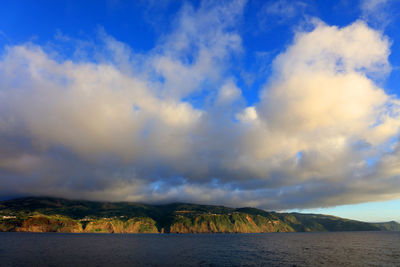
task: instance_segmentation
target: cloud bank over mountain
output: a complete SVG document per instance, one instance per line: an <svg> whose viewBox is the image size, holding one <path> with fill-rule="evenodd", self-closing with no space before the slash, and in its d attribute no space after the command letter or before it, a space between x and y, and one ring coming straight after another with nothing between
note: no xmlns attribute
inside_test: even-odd
<svg viewBox="0 0 400 267"><path fill-rule="evenodd" d="M187 4L180 10L169 34L161 37L151 51L139 53L100 29L98 36L102 44L89 44L88 52L76 44L75 57L67 58L44 47L30 43L9 46L4 49L0 61L0 196L21 195L44 195L101 200L126 200L153 203L176 201L222 204L233 206L254 206L267 209L278 209L323 207L377 200L388 200L400 197L400 147L398 140L400 129L400 101L397 96L386 93L378 83L392 71L389 61L391 42L387 36L360 20L342 28L328 25L317 19L309 19L307 27L298 29L291 43L272 60L272 73L259 89L259 100L249 105L232 71L236 59L247 53L239 29L246 3L242 0L217 5L206 1L196 8Z"/></svg>

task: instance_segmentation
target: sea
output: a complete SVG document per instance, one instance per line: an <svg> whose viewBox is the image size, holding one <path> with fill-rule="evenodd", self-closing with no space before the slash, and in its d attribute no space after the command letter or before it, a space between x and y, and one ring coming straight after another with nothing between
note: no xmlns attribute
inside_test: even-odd
<svg viewBox="0 0 400 267"><path fill-rule="evenodd" d="M330 232L328 233L277 233L255 234L77 234L55 233L0 233L0 266L149 266L343 266L400 266L400 232Z"/></svg>

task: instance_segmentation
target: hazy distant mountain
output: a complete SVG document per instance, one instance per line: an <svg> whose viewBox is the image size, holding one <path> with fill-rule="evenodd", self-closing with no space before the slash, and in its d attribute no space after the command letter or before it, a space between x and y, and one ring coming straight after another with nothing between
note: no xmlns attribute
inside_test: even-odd
<svg viewBox="0 0 400 267"><path fill-rule="evenodd" d="M387 231L400 231L400 224L394 221L392 221L388 222L374 223L373 224L382 230Z"/></svg>
<svg viewBox="0 0 400 267"><path fill-rule="evenodd" d="M374 224L340 218L333 216L313 214L267 212L259 209L251 208L232 208L220 206L175 203L164 205L150 205L127 202L97 202L44 197L29 197L4 201L0 201L0 231L56 232L94 232L117 233L241 233L327 231L360 231L399 230L400 224L393 222Z"/></svg>

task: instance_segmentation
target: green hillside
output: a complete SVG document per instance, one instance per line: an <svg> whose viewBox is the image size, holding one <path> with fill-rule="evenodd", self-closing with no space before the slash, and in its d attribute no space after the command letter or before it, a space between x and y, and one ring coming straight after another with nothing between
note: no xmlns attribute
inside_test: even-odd
<svg viewBox="0 0 400 267"><path fill-rule="evenodd" d="M374 224L345 219L333 216L312 214L267 212L263 210L252 208L232 208L221 206L189 204L185 203L175 203L164 205L150 205L127 202L100 202L44 197L29 197L9 200L0 202L0 231L56 232L77 232L128 233L251 233L274 232L304 232L327 231L357 231L398 230L398 224L393 222Z"/></svg>
<svg viewBox="0 0 400 267"><path fill-rule="evenodd" d="M394 221L391 221L389 222L373 223L373 225L378 227L379 228L384 231L400 231L400 223L398 223Z"/></svg>

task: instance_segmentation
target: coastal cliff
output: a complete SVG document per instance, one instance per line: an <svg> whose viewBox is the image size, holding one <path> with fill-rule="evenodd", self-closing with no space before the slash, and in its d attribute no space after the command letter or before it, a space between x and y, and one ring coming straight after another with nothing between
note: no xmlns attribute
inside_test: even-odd
<svg viewBox="0 0 400 267"><path fill-rule="evenodd" d="M155 225L155 221L150 218L135 218L124 221L117 219L93 219L92 221L84 220L85 221L76 220L62 216L48 216L40 214L24 219L4 220L0 220L0 231L17 232L52 232L75 233L158 233L157 227Z"/></svg>
<svg viewBox="0 0 400 267"><path fill-rule="evenodd" d="M279 232L295 232L291 227L279 220L270 220L259 215L254 216L243 213L232 213L234 214L223 215L219 214L205 215L199 215L191 218L182 216L177 217L171 226L169 232L172 233L256 233Z"/></svg>
<svg viewBox="0 0 400 267"><path fill-rule="evenodd" d="M165 229L157 229L156 222L150 218L134 218L123 221L115 218L108 218L79 221L61 216L56 216L36 215L26 219L4 220L0 220L0 231L27 232L54 232L77 233L176 233L256 233L279 232L291 232L295 231L291 227L280 221L272 221L260 216L255 217L247 214L236 213L229 215L199 215L191 218L182 216L175 218L174 222Z"/></svg>
<svg viewBox="0 0 400 267"><path fill-rule="evenodd" d="M78 222L69 218L62 216L54 216L36 215L34 216L22 221L21 226L17 226L14 231L21 232L60 232L77 233L82 232L82 225Z"/></svg>
<svg viewBox="0 0 400 267"><path fill-rule="evenodd" d="M134 218L126 221L122 221L118 219L105 219L95 220L88 223L85 228L83 232L92 233L158 233L158 230L156 226L156 222L150 218Z"/></svg>
<svg viewBox="0 0 400 267"><path fill-rule="evenodd" d="M400 224L394 222L375 224L346 219L333 216L316 214L286 213L269 212L253 208L231 208L222 206L202 205L179 203L163 205L149 205L126 202L104 202L82 201L43 197L32 197L0 201L0 232L54 232L77 233L222 233L254 233L287 232L345 231L373 231L399 229Z"/></svg>

